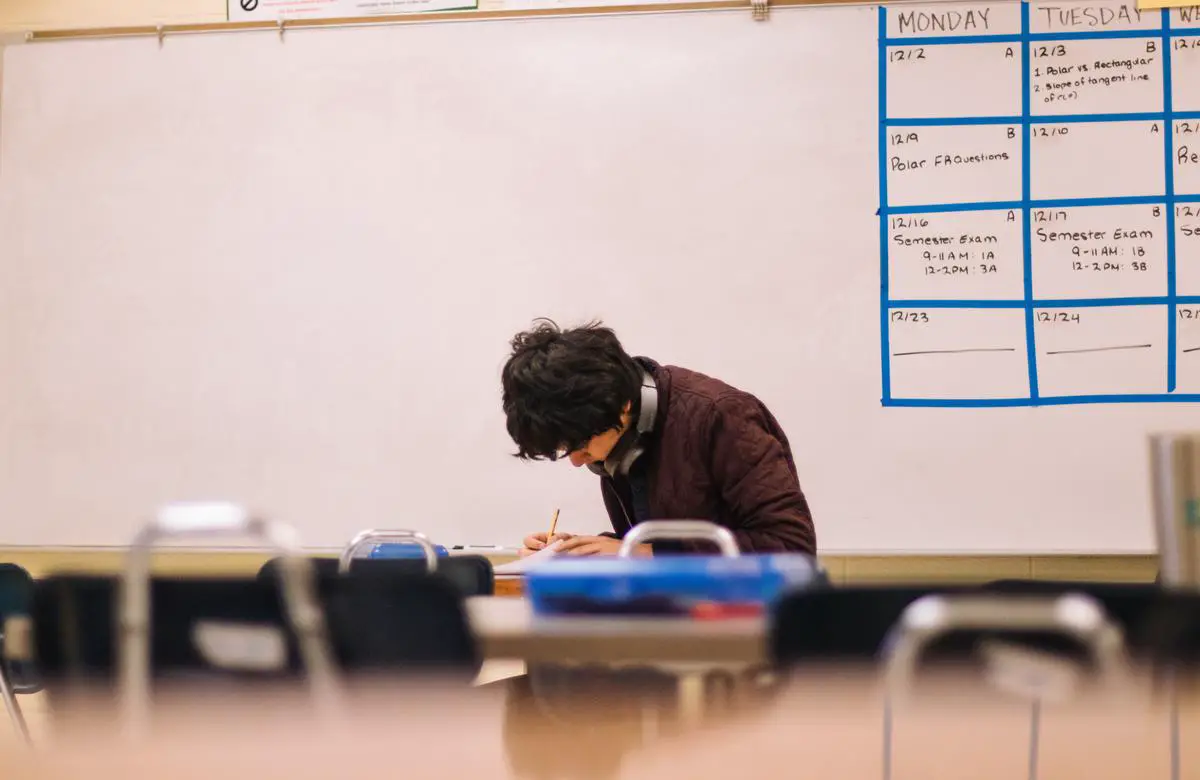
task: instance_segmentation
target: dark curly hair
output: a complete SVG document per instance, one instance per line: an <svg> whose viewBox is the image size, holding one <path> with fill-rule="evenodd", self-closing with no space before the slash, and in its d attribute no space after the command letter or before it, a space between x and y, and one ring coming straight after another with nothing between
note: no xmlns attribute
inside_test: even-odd
<svg viewBox="0 0 1200 780"><path fill-rule="evenodd" d="M517 457L527 460L554 460L564 450L568 452L580 449L594 436L619 427L626 404L637 400L642 380L642 367L624 349L614 332L598 322L564 330L548 319L538 319L530 330L519 333L511 340L512 352L502 371L503 407L507 421L507 430L518 448Z"/></svg>

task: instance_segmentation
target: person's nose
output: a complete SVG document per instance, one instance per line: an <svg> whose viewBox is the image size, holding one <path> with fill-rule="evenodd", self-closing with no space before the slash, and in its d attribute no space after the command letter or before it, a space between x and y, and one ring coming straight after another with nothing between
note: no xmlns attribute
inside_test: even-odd
<svg viewBox="0 0 1200 780"><path fill-rule="evenodd" d="M583 450L570 453L569 458L572 465L577 468L587 464L591 457Z"/></svg>

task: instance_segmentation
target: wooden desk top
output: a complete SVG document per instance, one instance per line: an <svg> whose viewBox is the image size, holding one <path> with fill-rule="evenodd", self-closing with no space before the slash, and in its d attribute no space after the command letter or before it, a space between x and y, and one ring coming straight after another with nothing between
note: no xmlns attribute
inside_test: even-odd
<svg viewBox="0 0 1200 780"><path fill-rule="evenodd" d="M507 597L476 597L468 600L468 611L472 626L481 640L485 657L519 659L532 663L625 663L656 662L756 664L765 661L766 618L743 618L708 622L668 618L548 618L534 616L527 599Z"/></svg>

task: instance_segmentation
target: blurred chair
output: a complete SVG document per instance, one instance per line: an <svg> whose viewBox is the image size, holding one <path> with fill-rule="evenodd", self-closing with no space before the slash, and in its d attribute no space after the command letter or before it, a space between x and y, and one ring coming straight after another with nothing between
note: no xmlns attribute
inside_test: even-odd
<svg viewBox="0 0 1200 780"><path fill-rule="evenodd" d="M775 608L769 639L772 658L784 670L811 665L843 664L869 668L884 681L887 693L883 715L884 775L890 774L894 701L910 697L927 681L951 672L954 680L979 680L999 695L998 687L1030 702L1029 768L1036 777L1042 698L1069 692L1079 680L1104 687L1128 682L1129 659L1119 622L1109 617L1099 599L1080 593L1002 585L990 588L964 587L869 587L835 588L791 594ZM1145 593L1133 592L1124 595L1145 605Z"/></svg>
<svg viewBox="0 0 1200 780"><path fill-rule="evenodd" d="M905 586L841 586L793 592L784 597L773 609L768 630L769 657L774 665L784 669L798 665L819 664L873 665L879 661L887 636L908 606L919 598L934 593L970 592L968 588Z"/></svg>
<svg viewBox="0 0 1200 780"><path fill-rule="evenodd" d="M311 559L322 576L338 572L347 572L367 569L409 573L419 575L423 573L442 578L453 585L464 597L494 595L495 583L493 566L486 557L474 555L445 555L439 553L425 535L412 530L383 530L373 529L361 532L348 542L337 559L321 557ZM280 561L277 557L266 562L258 573L260 577L273 578ZM412 555L389 555L374 557L374 553L380 545L395 549L411 549ZM360 554L370 548L366 556Z"/></svg>
<svg viewBox="0 0 1200 780"><path fill-rule="evenodd" d="M303 684L319 714L335 714L344 683L358 678L442 672L472 680L481 663L460 594L444 579L391 570L322 573L301 554L292 528L251 516L234 504L170 504L135 538L123 577L50 576L41 581L34 590L32 647L52 700L69 701L74 693L119 697L122 725L135 736L146 733L153 698L173 687L187 687L189 693L255 692L258 686ZM270 576L219 579L150 577L150 557L154 544L164 537L201 536L254 536L283 553Z"/></svg>
<svg viewBox="0 0 1200 780"><path fill-rule="evenodd" d="M885 767L891 767L893 701L909 697L918 688L922 669L955 668L961 675L963 662L995 691L1029 701L1030 719L1027 762L1030 780L1037 779L1042 708L1045 701L1063 702L1094 691L1111 693L1128 692L1131 681L1129 659L1121 630L1095 598L1077 592L1053 594L982 592L927 595L909 604L889 634L883 660L887 694L884 729Z"/></svg>
<svg viewBox="0 0 1200 780"><path fill-rule="evenodd" d="M154 577L150 582L150 673L155 680L190 679L210 684L225 679L240 685L302 679L306 676L298 631L288 617L279 583L266 578L227 579ZM401 572L375 570L341 575L325 573L317 578L320 609L335 670L342 675L417 672L438 668L475 675L481 662L460 595L443 580ZM51 695L58 685L77 679L116 685L120 642L117 632L121 581L106 577L59 576L46 578L38 585L34 611L35 649Z"/></svg>
<svg viewBox="0 0 1200 780"><path fill-rule="evenodd" d="M0 652L0 696L15 730L23 741L29 742L29 731L21 708L16 696L40 692L42 686L35 666L27 661L10 661ZM17 626L19 621L28 617L33 600L34 582L27 570L16 564L0 562L0 649L6 644L6 625Z"/></svg>

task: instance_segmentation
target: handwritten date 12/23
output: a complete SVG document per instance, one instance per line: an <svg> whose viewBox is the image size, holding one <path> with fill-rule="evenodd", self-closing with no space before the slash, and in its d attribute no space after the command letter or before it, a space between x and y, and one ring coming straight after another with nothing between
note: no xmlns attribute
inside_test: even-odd
<svg viewBox="0 0 1200 780"><path fill-rule="evenodd" d="M924 311L915 311L895 310L891 312L890 320L895 323L909 323L926 324L930 322L929 314Z"/></svg>

